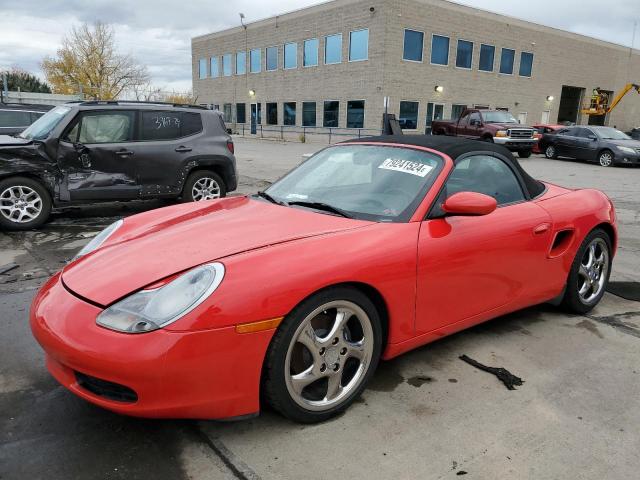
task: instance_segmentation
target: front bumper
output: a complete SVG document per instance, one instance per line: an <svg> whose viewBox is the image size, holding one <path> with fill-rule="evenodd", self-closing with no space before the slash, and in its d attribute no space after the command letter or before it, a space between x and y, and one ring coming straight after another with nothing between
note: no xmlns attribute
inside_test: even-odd
<svg viewBox="0 0 640 480"><path fill-rule="evenodd" d="M46 364L52 375L64 386L77 395L99 406L119 413L143 417L198 418L217 419L250 415L259 412L259 390L261 370L265 353L274 330L245 334L237 334L234 327L188 332L171 332L163 329L143 334L123 334L97 326L95 320L101 309L76 297L65 288L58 273L45 284L34 300L30 314L30 323L33 334L46 353ZM121 386L134 392L135 396L114 397L95 387L96 384Z"/></svg>
<svg viewBox="0 0 640 480"><path fill-rule="evenodd" d="M640 165L640 153L631 153L625 152L615 149L614 156L614 162L617 164L636 165Z"/></svg>
<svg viewBox="0 0 640 480"><path fill-rule="evenodd" d="M523 139L519 138L501 137L492 137L495 144L503 145L511 150L522 150L531 149L537 144L537 140L534 138L527 138Z"/></svg>

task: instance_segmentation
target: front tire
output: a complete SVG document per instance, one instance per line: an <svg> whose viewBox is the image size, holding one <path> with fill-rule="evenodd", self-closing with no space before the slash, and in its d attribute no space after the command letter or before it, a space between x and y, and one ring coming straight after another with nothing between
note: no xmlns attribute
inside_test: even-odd
<svg viewBox="0 0 640 480"><path fill-rule="evenodd" d="M226 185L220 176L215 172L207 170L200 170L189 175L184 185L182 198L183 202L194 202L222 198L226 196Z"/></svg>
<svg viewBox="0 0 640 480"><path fill-rule="evenodd" d="M614 154L609 150L603 150L598 156L598 161L601 167L609 167L613 165L614 161Z"/></svg>
<svg viewBox="0 0 640 480"><path fill-rule="evenodd" d="M611 240L606 232L601 229L594 229L585 239L579 248L571 268L562 302L562 306L569 312L580 314L584 314L592 310L599 302L604 295L610 276L612 260Z"/></svg>
<svg viewBox="0 0 640 480"><path fill-rule="evenodd" d="M49 217L52 204L50 194L41 183L33 179L25 177L11 177L0 181L0 227L7 230L17 231L37 228L44 224Z"/></svg>
<svg viewBox="0 0 640 480"><path fill-rule="evenodd" d="M531 157L532 151L530 150L520 150L522 151L518 151L518 156L521 158L527 158Z"/></svg>
<svg viewBox="0 0 640 480"><path fill-rule="evenodd" d="M557 159L557 153L556 149L554 145L548 145L545 149L545 157L548 159Z"/></svg>
<svg viewBox="0 0 640 480"><path fill-rule="evenodd" d="M277 411L292 420L303 423L312 423L324 421L344 411L361 393L377 367L382 348L382 331L379 313L370 299L360 291L349 287L335 287L320 292L310 297L297 306L280 325L271 342L265 360L262 387L265 400Z"/></svg>

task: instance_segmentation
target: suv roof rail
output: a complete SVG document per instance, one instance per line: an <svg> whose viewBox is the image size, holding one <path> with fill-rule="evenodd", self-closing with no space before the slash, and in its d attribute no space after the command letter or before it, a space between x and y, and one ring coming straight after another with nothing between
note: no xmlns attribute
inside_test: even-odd
<svg viewBox="0 0 640 480"><path fill-rule="evenodd" d="M127 105L131 104L170 106L184 108L193 108L197 109L208 110L208 108L203 106L197 105L155 101L122 100L121 101L115 100L92 100L88 101L72 101L66 103L76 103L82 106L89 105Z"/></svg>

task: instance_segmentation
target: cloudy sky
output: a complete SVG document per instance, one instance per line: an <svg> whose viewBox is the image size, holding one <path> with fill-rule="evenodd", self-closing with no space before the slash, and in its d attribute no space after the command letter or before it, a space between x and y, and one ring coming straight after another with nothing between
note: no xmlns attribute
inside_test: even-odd
<svg viewBox="0 0 640 480"><path fill-rule="evenodd" d="M181 2L162 0L138 0L134 2L126 0L0 0L0 69L14 66L18 66L41 76L39 65L44 56L54 55L63 36L75 24L99 20L115 25L118 47L122 52L131 54L147 65L156 86L166 90L186 91L191 88L190 59L190 37L239 24L238 12L242 12L251 21L321 2L314 0L189 0ZM611 0L607 2L592 0L539 0L535 2L524 2L513 0L456 0L461 3L630 46L632 40L633 22L640 19L638 0ZM640 47L640 25L634 47Z"/></svg>

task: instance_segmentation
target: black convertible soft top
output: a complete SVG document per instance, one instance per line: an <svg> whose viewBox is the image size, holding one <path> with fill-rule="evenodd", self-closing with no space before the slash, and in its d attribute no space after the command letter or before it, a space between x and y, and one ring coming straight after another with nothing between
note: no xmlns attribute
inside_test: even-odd
<svg viewBox="0 0 640 480"><path fill-rule="evenodd" d="M488 152L493 152L500 155L521 177L531 198L535 197L542 193L545 189L544 185L532 177L525 171L517 160L509 150L502 146L491 143L451 136L429 135L386 135L382 136L365 137L355 140L350 140L342 143L386 143L402 145L410 145L428 148L444 153L454 160L466 154L479 151Z"/></svg>

